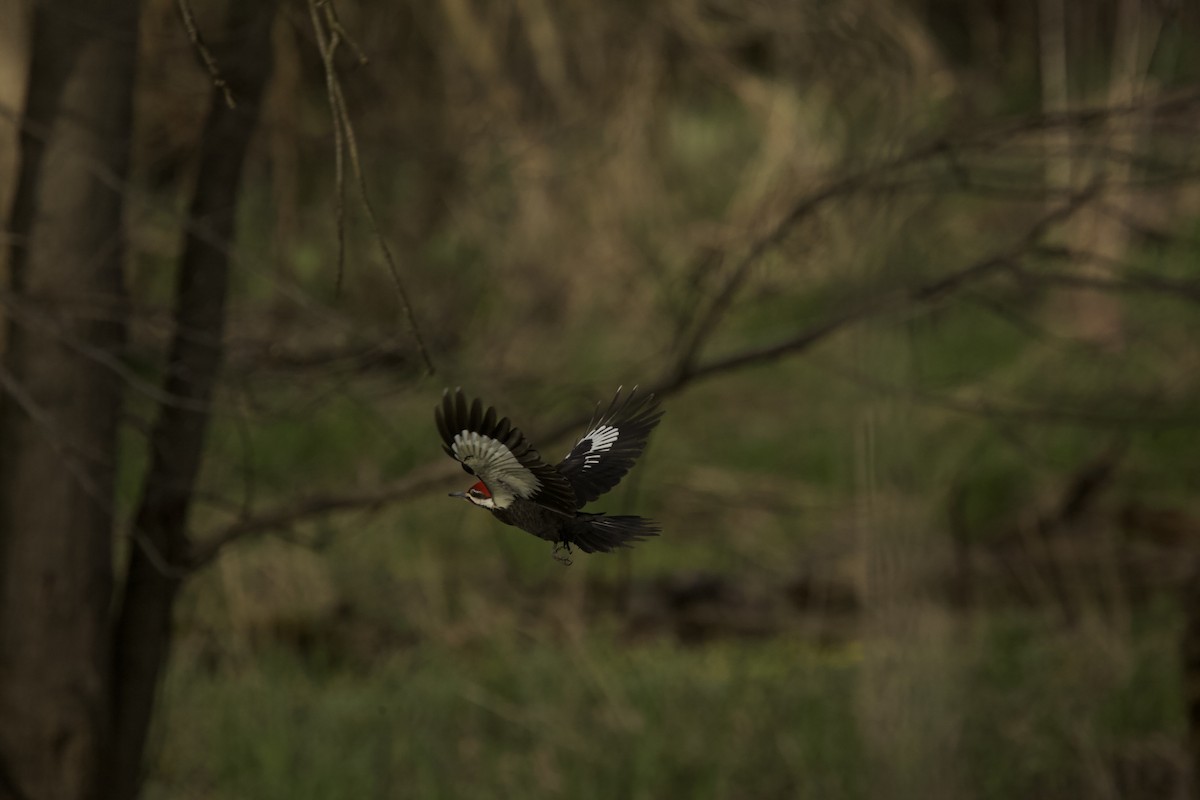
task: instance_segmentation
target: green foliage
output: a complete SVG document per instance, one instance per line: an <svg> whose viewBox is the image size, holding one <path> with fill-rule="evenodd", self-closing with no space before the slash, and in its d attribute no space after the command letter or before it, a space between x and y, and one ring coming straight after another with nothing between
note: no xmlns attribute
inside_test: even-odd
<svg viewBox="0 0 1200 800"><path fill-rule="evenodd" d="M378 654L368 668L323 666L277 646L259 649L254 662L211 668L186 656L177 663L167 688L167 736L160 750L149 797L309 798L416 795L424 797L766 797L859 798L875 796L855 698L870 644L824 651L787 639L758 644L733 641L689 648L666 642L631 646L599 633L551 640L537 633L519 640L495 635L461 647L431 641ZM1162 645L1176 629L1170 616L1143 619L1130 651L1117 646L1112 630L1062 630L1030 616L1007 616L985 626L976 637L959 642L956 668L965 675L963 726L956 754L973 797L1069 796L1105 779L1086 765L1178 730L1182 720L1176 665Z"/></svg>
<svg viewBox="0 0 1200 800"><path fill-rule="evenodd" d="M969 758L976 762L980 798L1006 798L1038 795L1063 796L1112 781L1112 776L1095 772L1095 767L1122 753L1135 752L1163 736L1174 736L1183 721L1178 665L1169 649L1178 628L1173 618L1158 611L1139 620L1139 630L1128 647L1116 644L1122 637L1111 629L1063 630L1055 623L1012 615L1001 616L982 633L972 674L972 690L964 724L970 732L963 739ZM1131 786L1134 795L1147 789Z"/></svg>
<svg viewBox="0 0 1200 800"><path fill-rule="evenodd" d="M747 796L860 797L864 789L851 705L852 663L793 645L718 646L696 650L665 645L615 649L603 641L558 645L535 641L519 648L498 640L468 653L434 646L392 654L366 674L307 670L288 653L266 651L250 669L212 675L181 665L168 689L168 700L186 726L174 725L162 752L154 796L190 785L221 787L216 797L328 797L418 795L425 797L722 797ZM711 736L724 736L726 745L714 751Z"/></svg>

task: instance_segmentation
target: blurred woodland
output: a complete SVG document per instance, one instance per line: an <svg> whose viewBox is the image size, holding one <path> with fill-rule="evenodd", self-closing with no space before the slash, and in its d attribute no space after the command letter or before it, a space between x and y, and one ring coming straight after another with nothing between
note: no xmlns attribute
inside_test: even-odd
<svg viewBox="0 0 1200 800"><path fill-rule="evenodd" d="M0 210L4 223L0 398L0 798L980 798L1185 798L1200 789L1200 252L1200 8L1178 0L562 0L188 2L184 0L0 0ZM467 478L441 451L431 412L447 385L497 405L552 461L619 384L661 393L667 412L637 470L596 508L655 517L664 533L632 550L554 563L548 545L446 496Z"/></svg>

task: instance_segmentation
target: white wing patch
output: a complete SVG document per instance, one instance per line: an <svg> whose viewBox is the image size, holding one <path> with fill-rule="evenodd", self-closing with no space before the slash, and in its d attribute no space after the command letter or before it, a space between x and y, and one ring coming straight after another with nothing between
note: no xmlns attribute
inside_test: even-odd
<svg viewBox="0 0 1200 800"><path fill-rule="evenodd" d="M619 429L612 426L601 426L587 434L583 439L591 439L591 447L584 457L584 464L580 470L586 470L595 465L601 460L603 453L611 449L619 437Z"/></svg>
<svg viewBox="0 0 1200 800"><path fill-rule="evenodd" d="M499 441L475 432L465 430L454 437L452 449L456 457L488 485L494 496L500 497L505 486L521 497L527 498L541 487L541 482L530 470L523 466L508 448ZM500 482L504 487L496 486Z"/></svg>

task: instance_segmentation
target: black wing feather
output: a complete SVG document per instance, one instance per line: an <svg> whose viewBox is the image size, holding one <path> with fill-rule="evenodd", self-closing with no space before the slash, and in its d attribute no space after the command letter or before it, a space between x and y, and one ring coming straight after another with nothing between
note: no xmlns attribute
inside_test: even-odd
<svg viewBox="0 0 1200 800"><path fill-rule="evenodd" d="M452 396L448 389L444 392L441 405L435 409L435 419L446 453L457 460L453 447L455 437L465 432L472 432L498 441L508 449L520 464L537 478L540 486L534 493L524 498L543 506L573 516L576 505L575 493L566 479L553 467L542 460L539 453L525 438L519 429L512 425L507 417L497 420L498 415L494 407L488 407L485 412L481 401L477 398L469 405L460 388ZM488 483L488 476L478 474L466 464L459 461L464 470Z"/></svg>
<svg viewBox="0 0 1200 800"><path fill-rule="evenodd" d="M577 508L594 500L617 485L644 450L649 436L660 420L664 412L653 394L639 394L636 386L624 399L620 388L606 410L593 416L585 434L557 467L570 483L575 492Z"/></svg>

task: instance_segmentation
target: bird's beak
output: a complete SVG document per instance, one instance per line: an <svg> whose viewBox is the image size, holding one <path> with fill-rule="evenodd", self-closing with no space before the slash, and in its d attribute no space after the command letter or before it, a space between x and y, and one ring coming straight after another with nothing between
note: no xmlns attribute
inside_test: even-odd
<svg viewBox="0 0 1200 800"><path fill-rule="evenodd" d="M449 497L455 497L459 498L466 499L466 493L462 491L458 491L460 492L455 492L449 493Z"/></svg>

